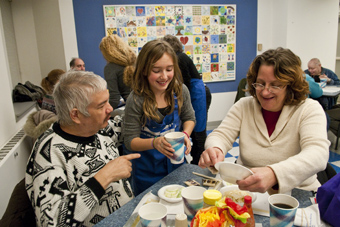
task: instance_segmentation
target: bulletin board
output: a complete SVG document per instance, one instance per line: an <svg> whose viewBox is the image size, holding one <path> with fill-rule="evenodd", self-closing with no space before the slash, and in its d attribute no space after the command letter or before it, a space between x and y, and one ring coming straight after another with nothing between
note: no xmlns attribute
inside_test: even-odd
<svg viewBox="0 0 340 227"><path fill-rule="evenodd" d="M204 82L213 82L235 80L236 71L236 4L229 5L126 5L104 5L104 22L106 35L117 34L138 54L141 49L146 42L162 37L168 34L176 36L183 44L184 51L193 61L199 73L201 73Z"/></svg>

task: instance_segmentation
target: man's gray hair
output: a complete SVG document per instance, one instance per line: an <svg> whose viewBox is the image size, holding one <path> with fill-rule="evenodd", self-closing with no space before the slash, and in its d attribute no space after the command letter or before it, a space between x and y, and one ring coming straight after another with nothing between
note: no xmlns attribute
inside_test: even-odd
<svg viewBox="0 0 340 227"><path fill-rule="evenodd" d="M60 125L72 125L73 122L70 116L70 113L73 108L77 108L82 114L86 116L90 116L87 110L88 106L93 100L91 99L93 95L99 92L103 91L107 89L107 84L105 80L101 77L97 75L92 72L86 71L68 71L61 77L59 81L56 85L54 89L53 95L58 118Z"/></svg>

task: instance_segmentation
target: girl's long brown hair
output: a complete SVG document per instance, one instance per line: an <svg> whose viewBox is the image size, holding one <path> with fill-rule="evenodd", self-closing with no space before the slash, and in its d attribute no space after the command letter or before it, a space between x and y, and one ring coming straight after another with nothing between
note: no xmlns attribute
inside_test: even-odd
<svg viewBox="0 0 340 227"><path fill-rule="evenodd" d="M148 78L154 65L164 54L168 54L172 58L173 62L174 70L174 75L172 80L168 86L165 92L165 99L167 104L170 109L171 114L174 110L175 106L175 102L174 95L176 95L178 103L178 110L180 114L183 103L182 90L182 77L181 72L179 68L176 54L170 45L166 42L162 40L158 39L156 40L150 41L144 45L141 51L138 56L136 64L136 68L132 77L132 85L131 87L135 94L144 97L143 110L144 114L142 118L143 125L145 125L148 119L153 120L159 120L157 113L158 106L157 105L156 98L149 85Z"/></svg>

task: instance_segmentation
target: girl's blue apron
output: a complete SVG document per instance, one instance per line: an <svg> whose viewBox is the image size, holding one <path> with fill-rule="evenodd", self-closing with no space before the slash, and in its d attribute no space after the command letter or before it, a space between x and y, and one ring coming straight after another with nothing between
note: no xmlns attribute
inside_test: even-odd
<svg viewBox="0 0 340 227"><path fill-rule="evenodd" d="M172 164L168 158L157 150L153 149L151 150L147 150L140 152L141 158L132 160L132 167L131 180L132 186L135 196L136 196L155 183L164 177L175 169L184 163L180 164ZM164 136L167 132L179 131L181 128L181 123L178 112L177 100L175 96L175 109L170 115L166 115L163 120L160 124L152 120L148 120L145 126L141 130L140 138L153 138L157 136Z"/></svg>

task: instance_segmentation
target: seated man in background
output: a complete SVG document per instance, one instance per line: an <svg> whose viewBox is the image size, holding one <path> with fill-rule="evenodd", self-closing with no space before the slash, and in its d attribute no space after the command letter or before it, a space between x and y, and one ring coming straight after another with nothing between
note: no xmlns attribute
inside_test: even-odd
<svg viewBox="0 0 340 227"><path fill-rule="evenodd" d="M340 81L337 75L332 71L326 68L323 68L319 59L317 58L312 58L308 63L308 69L304 71L307 74L314 78L315 82L320 82L320 79L326 79L327 81L327 85L339 85ZM338 98L330 97L320 97L318 100L324 109L325 110L331 109L333 105L337 104L336 103L336 99Z"/></svg>
<svg viewBox="0 0 340 227"><path fill-rule="evenodd" d="M131 167L130 159L139 158L141 154L132 154L120 157L117 148L121 133L121 120L118 115L114 120L109 120L112 109L108 101L109 97L106 81L101 77L90 72L76 71L70 71L63 75L53 92L58 119L49 129L36 140L26 171L26 190L35 211L37 226L91 226L97 223L132 199L133 195L130 185L126 178L130 177Z"/></svg>
<svg viewBox="0 0 340 227"><path fill-rule="evenodd" d="M70 70L77 71L85 71L85 65L84 61L80 58L72 58L72 60L70 62Z"/></svg>

